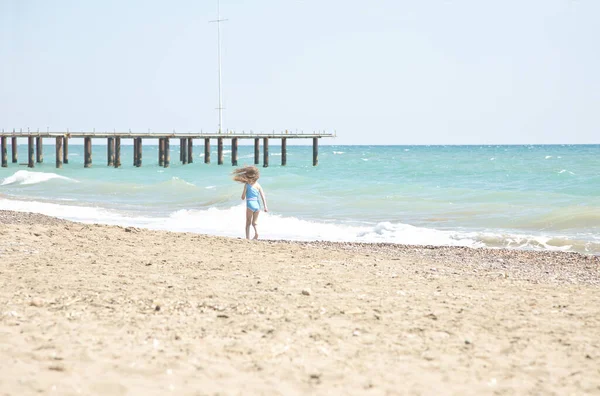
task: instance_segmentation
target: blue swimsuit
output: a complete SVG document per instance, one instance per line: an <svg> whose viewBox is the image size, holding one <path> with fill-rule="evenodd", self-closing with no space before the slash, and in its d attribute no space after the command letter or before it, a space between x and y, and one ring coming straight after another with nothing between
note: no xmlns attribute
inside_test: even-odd
<svg viewBox="0 0 600 396"><path fill-rule="evenodd" d="M246 198L247 208L255 212L259 211L260 207L258 198L259 194L259 190L247 183L246 188Z"/></svg>

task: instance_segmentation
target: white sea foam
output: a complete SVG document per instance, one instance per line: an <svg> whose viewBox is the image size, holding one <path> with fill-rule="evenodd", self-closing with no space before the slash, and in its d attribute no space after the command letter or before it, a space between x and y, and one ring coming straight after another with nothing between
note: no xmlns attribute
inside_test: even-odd
<svg viewBox="0 0 600 396"><path fill-rule="evenodd" d="M173 176L171 180L174 181L178 181L183 183L189 186L197 187L192 183L188 182L176 176Z"/></svg>
<svg viewBox="0 0 600 396"><path fill-rule="evenodd" d="M311 221L270 213L261 213L260 222L260 232L262 238L309 241L320 240L346 242L380 242L410 244L421 244L463 246L477 246L477 242L470 238L461 238L456 232L442 231L411 226L406 224L385 222L370 226L359 226ZM167 230L197 232L225 236L242 236L244 231L245 205L241 204L227 209L210 208L205 210L180 210L171 214L158 228Z"/></svg>
<svg viewBox="0 0 600 396"><path fill-rule="evenodd" d="M545 159L549 159L553 157L551 155L547 155L546 157L545 155Z"/></svg>
<svg viewBox="0 0 600 396"><path fill-rule="evenodd" d="M382 222L359 233L358 232L356 241L394 243L420 245L437 245L478 247L483 245L478 243L470 236L451 231L443 231L413 226L407 224L386 222Z"/></svg>
<svg viewBox="0 0 600 396"><path fill-rule="evenodd" d="M13 184L28 185L42 183L51 180L56 179L74 182L78 182L77 180L66 177L53 173L34 172L25 170L19 170L12 175L5 178L0 185L8 185Z"/></svg>
<svg viewBox="0 0 600 396"><path fill-rule="evenodd" d="M340 155L346 153L342 151L333 151L333 154L336 155Z"/></svg>
<svg viewBox="0 0 600 396"><path fill-rule="evenodd" d="M127 217L112 211L102 208L58 204L33 201L24 201L0 199L0 209L22 212L33 212L84 223L96 223L118 225L126 225L132 222L133 219L128 219ZM144 218L138 218L136 222L140 223Z"/></svg>
<svg viewBox="0 0 600 396"><path fill-rule="evenodd" d="M215 235L235 237L244 236L245 207L244 203L225 209L212 208L201 210L179 210L166 217L156 217L134 216L103 208L56 204L43 202L0 199L0 209L27 212L33 212L84 223L97 223L114 225L142 227L152 229L201 233ZM477 246L477 242L470 237L462 238L458 233L423 228L397 223L380 223L373 226L359 226L319 222L299 219L270 213L261 213L260 222L261 238L309 241L323 240L328 241L364 242L466 246Z"/></svg>
<svg viewBox="0 0 600 396"><path fill-rule="evenodd" d="M565 169L563 169L557 173L561 174L567 172L572 175L574 175L576 174L572 172Z"/></svg>
<svg viewBox="0 0 600 396"><path fill-rule="evenodd" d="M475 238L485 246L489 247L515 249L541 250L558 251L567 251L571 250L573 241L566 237L562 237L541 235L525 235L509 234L487 233L479 233Z"/></svg>

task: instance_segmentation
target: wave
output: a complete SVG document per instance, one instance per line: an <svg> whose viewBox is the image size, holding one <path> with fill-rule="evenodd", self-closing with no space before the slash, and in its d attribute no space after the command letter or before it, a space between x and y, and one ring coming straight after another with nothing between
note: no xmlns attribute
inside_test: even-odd
<svg viewBox="0 0 600 396"><path fill-rule="evenodd" d="M558 172L558 174L562 174L566 172L567 172L572 175L574 175L576 174L572 172L565 169L562 169L562 170Z"/></svg>
<svg viewBox="0 0 600 396"><path fill-rule="evenodd" d="M116 212L104 208L59 204L34 201L20 201L16 200L0 199L0 209L21 212L31 212L84 223L93 223L117 225L126 225L132 220ZM142 220L142 218L138 218L138 222Z"/></svg>
<svg viewBox="0 0 600 396"><path fill-rule="evenodd" d="M78 182L77 180L73 179L53 173L34 172L30 171L23 170L19 170L12 175L5 178L0 185L12 185L10 184L29 185L37 184L53 180L63 180L73 182Z"/></svg>
<svg viewBox="0 0 600 396"><path fill-rule="evenodd" d="M523 216L514 220L513 226L518 228L548 230L563 232L566 230L579 230L583 229L592 230L600 230L600 207L596 206L569 206L560 209L556 209L540 215L532 216Z"/></svg>
<svg viewBox="0 0 600 396"><path fill-rule="evenodd" d="M150 184L134 183L118 183L105 181L103 182L96 182L93 186L88 186L90 190L97 194L127 195L130 196L133 194L143 195L149 197L156 193L163 194L186 196L202 190L204 186L199 186L180 177L173 175L170 179L164 180Z"/></svg>
<svg viewBox="0 0 600 396"><path fill-rule="evenodd" d="M482 243L484 247L526 250L568 251L571 251L588 254L600 255L600 238L594 235L590 234L576 238L566 236L538 235L497 234L488 233L477 235L476 239Z"/></svg>
<svg viewBox="0 0 600 396"><path fill-rule="evenodd" d="M262 238L304 241L360 242L373 243L389 243L415 245L450 246L501 248L535 250L575 251L590 254L600 254L600 237L593 235L572 236L554 235L534 235L511 233L466 231L458 230L440 230L413 226L408 224L387 222L367 225L358 225L306 220L269 212L260 214L260 232ZM0 199L0 209L27 212L35 212L78 222L140 227L149 229L199 233L240 238L244 235L245 213L245 204L241 204L221 209L213 207L206 209L182 209L161 217L135 215L104 208L69 205L31 201L21 201Z"/></svg>
<svg viewBox="0 0 600 396"><path fill-rule="evenodd" d="M183 185L189 186L196 187L196 185L192 183L186 181L176 176L173 176L171 180L171 184L176 184L183 183Z"/></svg>

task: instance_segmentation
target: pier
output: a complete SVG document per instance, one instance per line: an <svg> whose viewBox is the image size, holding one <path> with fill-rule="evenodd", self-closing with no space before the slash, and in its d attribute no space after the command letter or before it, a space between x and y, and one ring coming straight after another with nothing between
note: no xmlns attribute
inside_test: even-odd
<svg viewBox="0 0 600 396"><path fill-rule="evenodd" d="M263 167L269 167L269 141L273 139L281 139L281 166L287 165L287 139L305 139L312 140L312 166L318 166L318 139L336 137L331 133L264 133L143 133L121 132L26 132L20 131L4 132L0 132L2 167L8 167L8 153L7 148L9 138L11 146L11 163L18 163L17 152L17 138L27 138L28 153L26 165L31 168L35 168L35 164L44 162L43 151L44 139L54 139L56 148L55 155L56 168L62 168L63 164L68 164L69 138L84 138L84 167L88 168L92 166L93 139L106 139L107 147L106 166L118 168L121 166L121 144L124 139L130 139L133 143L133 167L142 167L142 148L144 139L158 139L158 166L169 168L171 162L170 149L170 142L174 139L179 139L180 149L180 162L184 165L193 163L193 157L194 139L204 143L204 163L209 165L211 161L210 150L211 140L217 140L217 164L222 166L224 162L223 151L225 143L231 146L231 166L238 166L238 149L239 141L245 139L254 141L254 164L258 165L260 161L260 144L262 139L263 147Z"/></svg>

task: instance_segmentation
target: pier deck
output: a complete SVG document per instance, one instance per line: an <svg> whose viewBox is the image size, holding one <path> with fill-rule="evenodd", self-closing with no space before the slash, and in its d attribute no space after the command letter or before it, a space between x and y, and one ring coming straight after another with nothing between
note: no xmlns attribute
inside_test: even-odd
<svg viewBox="0 0 600 396"><path fill-rule="evenodd" d="M2 131L0 136L15 137L25 138L29 136L40 137L59 137L67 136L70 138L86 138L84 137L99 138L119 137L124 138L150 138L154 139L167 137L175 139L178 138L186 138L201 139L208 138L213 139L222 138L226 139L239 138L249 139L256 138L280 138L301 139L322 138L330 138L336 136L331 133L252 133L200 133L188 132L190 133L174 132L170 133L148 132L72 132L55 132L51 131L47 132L6 132Z"/></svg>

